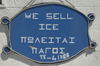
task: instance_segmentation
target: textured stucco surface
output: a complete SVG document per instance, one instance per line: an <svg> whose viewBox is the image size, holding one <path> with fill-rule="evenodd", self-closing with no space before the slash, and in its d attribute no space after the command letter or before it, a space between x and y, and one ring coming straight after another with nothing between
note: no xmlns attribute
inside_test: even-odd
<svg viewBox="0 0 100 66"><path fill-rule="evenodd" d="M32 63L20 57L13 53L12 53L8 55L3 54L2 52L2 48L6 45L7 45L7 31L5 26L1 24L1 21L0 24L0 66L100 66L100 34L99 36L100 32L100 21L99 23L100 19L100 0L67 0L70 2L75 6L75 8L82 12L86 15L88 15L90 13L94 13L96 17L94 22L93 23L90 27L89 31L90 37L91 37L93 41L94 41L99 45L95 48L97 49L88 49L86 50L81 54L77 57L67 62L61 64L49 65L40 65ZM30 0L2 0L4 5L2 5L4 6L0 5L0 19L4 16L8 16L10 18L12 17L26 5ZM40 3L41 1L44 2L59 2L59 0L36 0L35 4L36 3ZM69 4L67 3L63 0L62 1L66 3L64 4Z"/></svg>

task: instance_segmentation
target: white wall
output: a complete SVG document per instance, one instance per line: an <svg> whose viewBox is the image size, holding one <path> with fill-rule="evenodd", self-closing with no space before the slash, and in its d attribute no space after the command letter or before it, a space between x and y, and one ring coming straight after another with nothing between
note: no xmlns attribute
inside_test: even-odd
<svg viewBox="0 0 100 66"><path fill-rule="evenodd" d="M6 45L7 45L7 31L4 25L3 26L0 21L0 25L0 66L100 66L100 34L99 36L100 32L100 21L99 23L100 19L100 0L67 0L70 2L75 6L75 8L82 12L86 15L88 15L90 13L94 13L96 17L96 18L89 30L90 34L91 37L93 41L97 42L98 46L97 45L96 49L88 49L86 50L81 54L77 57L72 60L69 61L62 64L54 65L40 65L32 63L18 56L13 53L12 53L8 55L3 54L2 52L2 48ZM3 0L3 5L4 3L5 8L1 8L2 6L0 5L0 19L4 16L8 16L10 18L14 16L18 11L22 9L22 7L23 7L31 0ZM36 0L35 4L36 3L43 1L48 2L46 1L51 1L60 2L57 0ZM62 1L66 2L64 0Z"/></svg>

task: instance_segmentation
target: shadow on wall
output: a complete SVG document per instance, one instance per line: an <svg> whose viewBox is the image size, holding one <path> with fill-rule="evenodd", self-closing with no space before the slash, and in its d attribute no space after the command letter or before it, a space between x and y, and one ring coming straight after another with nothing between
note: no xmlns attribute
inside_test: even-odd
<svg viewBox="0 0 100 66"><path fill-rule="evenodd" d="M19 56L12 52L13 53L11 53L7 55L3 53L1 53L1 59L5 61L6 60L10 58L12 58L16 60L24 63L31 66L58 66L56 65L42 65L33 63Z"/></svg>
<svg viewBox="0 0 100 66"><path fill-rule="evenodd" d="M1 33L5 33L7 36L7 28L4 26L6 25L0 24L0 31Z"/></svg>
<svg viewBox="0 0 100 66"><path fill-rule="evenodd" d="M1 53L1 59L4 61L10 58L12 58L18 61L20 61L31 66L57 66L57 64L55 65L56 64L50 65L43 65L37 64L30 62L23 58L19 56L12 52L11 53L7 55L3 53ZM86 57L96 51L94 50L96 49L86 49L86 50L79 54L75 57L71 59L66 62L66 61L61 63L61 64L68 63L80 56L81 54L86 53ZM6 27L4 25L0 24L0 31L1 33L5 33L7 37L7 35L8 35Z"/></svg>

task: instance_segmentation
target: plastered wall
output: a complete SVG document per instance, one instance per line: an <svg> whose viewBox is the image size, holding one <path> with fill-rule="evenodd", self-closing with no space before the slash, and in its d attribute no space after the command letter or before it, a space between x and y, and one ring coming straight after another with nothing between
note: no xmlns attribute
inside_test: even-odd
<svg viewBox="0 0 100 66"><path fill-rule="evenodd" d="M91 39L97 43L99 45L94 49L89 49L85 50L85 51L75 58L67 62L61 64L45 65L41 65L32 63L20 57L13 53L11 53L7 55L6 55L2 53L2 49L6 44L7 46L7 31L5 26L1 24L1 21L0 24L0 66L100 66L100 34L99 36L100 32L100 0L67 0L75 6L75 8L82 12L86 15L88 15L90 13L94 13L95 15L95 20L90 27L89 32ZM30 0L2 0L3 5L0 5L0 19L4 16L8 16L10 18L12 17L26 5ZM43 2L61 2L58 0L37 0L32 4ZM62 1L62 3L69 5L68 3L67 3L63 0Z"/></svg>

